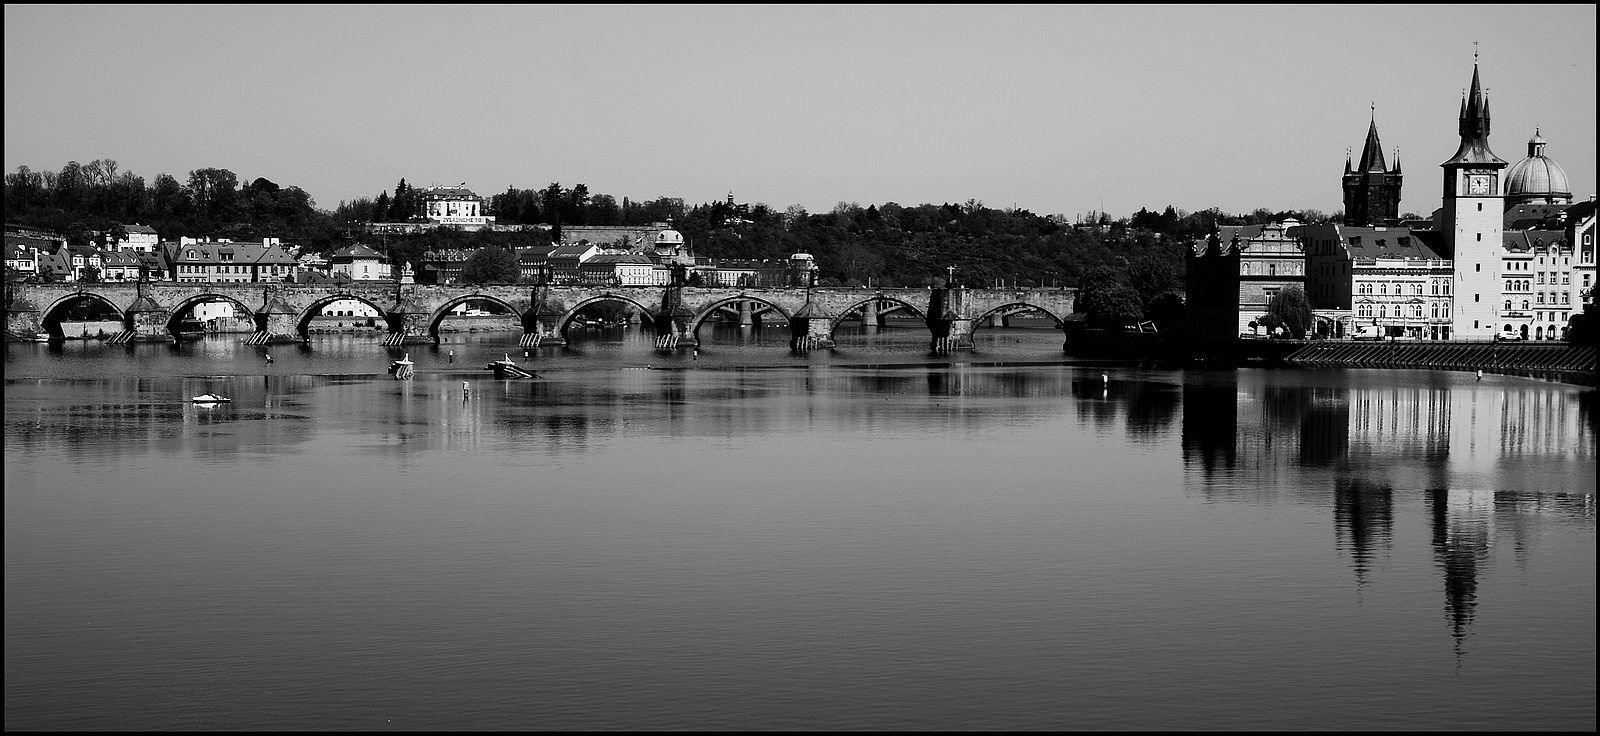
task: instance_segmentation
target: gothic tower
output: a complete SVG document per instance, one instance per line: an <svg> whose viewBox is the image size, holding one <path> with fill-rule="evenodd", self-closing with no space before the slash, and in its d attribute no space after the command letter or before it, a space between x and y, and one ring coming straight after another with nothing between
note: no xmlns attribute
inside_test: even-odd
<svg viewBox="0 0 1600 736"><path fill-rule="evenodd" d="M1508 165L1489 149L1490 113L1488 100L1482 92L1476 58L1470 91L1462 101L1459 123L1460 145L1455 155L1443 163L1443 214L1441 227L1454 267L1453 301L1453 339L1490 339L1497 331L1496 320L1499 314L1504 206L1500 171Z"/></svg>
<svg viewBox="0 0 1600 736"><path fill-rule="evenodd" d="M1387 169L1379 140L1374 117L1370 125L1359 164L1353 168L1347 155L1343 180L1345 225L1369 227L1391 224L1398 219L1402 177L1398 153L1393 170Z"/></svg>

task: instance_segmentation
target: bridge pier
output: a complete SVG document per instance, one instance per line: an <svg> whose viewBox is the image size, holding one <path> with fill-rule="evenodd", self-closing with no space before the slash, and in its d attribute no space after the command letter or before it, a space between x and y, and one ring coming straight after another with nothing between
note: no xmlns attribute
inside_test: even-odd
<svg viewBox="0 0 1600 736"><path fill-rule="evenodd" d="M309 333L301 333L297 312L278 298L274 297L267 301L254 315L256 331L245 340L245 344L258 345L304 343L309 341Z"/></svg>
<svg viewBox="0 0 1600 736"><path fill-rule="evenodd" d="M565 337L558 329L560 320L566 311L565 306L549 297L539 298L535 291L532 298L533 306L526 312L521 315L523 334L519 341L519 346L525 348L548 347L561 347L567 344Z"/></svg>
<svg viewBox="0 0 1600 736"><path fill-rule="evenodd" d="M32 340L38 333L43 331L42 316L41 309L29 299L11 294L8 300L7 317L7 335L13 339Z"/></svg>
<svg viewBox="0 0 1600 736"><path fill-rule="evenodd" d="M140 295L124 312L124 331L111 338L110 342L115 343L142 342L175 342L176 338L169 326L172 312L156 303L150 296Z"/></svg>
<svg viewBox="0 0 1600 736"><path fill-rule="evenodd" d="M688 330L695 317L695 312L682 304L682 285L669 286L663 296L663 308L655 315L654 322L656 337L655 347L660 350L669 350L681 347L698 347L698 338ZM675 284L681 284L681 279L675 279Z"/></svg>
<svg viewBox="0 0 1600 736"><path fill-rule="evenodd" d="M790 318L791 342L791 350L830 349L836 346L832 335L833 315L808 298L807 303Z"/></svg>
<svg viewBox="0 0 1600 736"><path fill-rule="evenodd" d="M753 326L753 312L751 302L747 301L740 301L738 304L738 324L742 327L748 327Z"/></svg>
<svg viewBox="0 0 1600 736"><path fill-rule="evenodd" d="M866 327L875 327L882 326L879 311L878 301L874 299L866 302L862 311L862 324Z"/></svg>
<svg viewBox="0 0 1600 736"><path fill-rule="evenodd" d="M437 334L430 331L429 314L396 309L384 314L388 329L388 335L383 339L382 344L388 346L439 344Z"/></svg>
<svg viewBox="0 0 1600 736"><path fill-rule="evenodd" d="M955 288L932 289L926 323L931 333L930 352L945 353L974 349L973 336L974 321L968 314L968 295L965 287Z"/></svg>

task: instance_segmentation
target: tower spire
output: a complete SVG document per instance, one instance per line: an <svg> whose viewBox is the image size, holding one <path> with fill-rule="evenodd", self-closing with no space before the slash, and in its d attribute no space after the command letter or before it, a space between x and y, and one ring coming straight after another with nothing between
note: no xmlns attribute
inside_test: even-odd
<svg viewBox="0 0 1600 736"><path fill-rule="evenodd" d="M1463 99L1458 128L1461 141L1458 151L1447 163L1506 163L1493 154L1488 145L1490 130L1490 116L1488 100L1481 82L1476 48L1475 48L1473 74L1469 90Z"/></svg>
<svg viewBox="0 0 1600 736"><path fill-rule="evenodd" d="M1361 172L1385 172L1386 168L1374 118L1369 124L1369 129L1357 170ZM1375 116L1375 104L1372 110Z"/></svg>

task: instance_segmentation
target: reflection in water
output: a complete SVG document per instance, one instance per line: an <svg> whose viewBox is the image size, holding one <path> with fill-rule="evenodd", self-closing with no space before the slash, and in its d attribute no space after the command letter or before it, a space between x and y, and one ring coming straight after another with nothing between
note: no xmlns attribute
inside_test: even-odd
<svg viewBox="0 0 1600 736"><path fill-rule="evenodd" d="M1364 371L1308 373L1243 371L1207 375L1206 380L1186 382L1183 389L1183 449L1191 486L1210 501L1325 503L1319 489L1331 488L1336 544L1347 554L1360 587L1369 581L1379 557L1392 547L1395 489L1425 489L1434 562L1443 578L1450 632L1460 641L1473 621L1478 577L1498 533L1508 534L1519 551L1526 549L1524 517L1560 510L1562 517L1592 524L1596 432L1586 407L1594 391L1511 379L1491 383L1449 383L1460 378L1448 373L1410 374L1386 371L1382 381L1363 382Z"/></svg>
<svg viewBox="0 0 1600 736"><path fill-rule="evenodd" d="M1485 491L1457 491L1429 490L1425 495L1430 517L1434 558L1443 576L1444 584L1446 617L1459 647L1472 621L1477 599L1479 567L1488 560L1493 537L1494 493Z"/></svg>
<svg viewBox="0 0 1600 736"><path fill-rule="evenodd" d="M727 338L690 357L616 351L597 341L539 362L538 380L491 380L466 347L414 351L419 377L397 382L382 372L392 355L368 346L337 359L338 340L307 354L284 349L270 368L238 344L88 350L61 366L41 348L12 348L28 358L6 388L7 726L53 728L260 727L262 713L289 727L704 727L839 728L1125 726L1220 728L1593 725L1594 428L1583 390L1518 380L1385 371L1176 371L974 362L850 363L745 349ZM186 398L210 390L237 400L206 410ZM491 360L518 348L492 342L476 348ZM103 377L84 380L49 372L71 367Z"/></svg>
<svg viewBox="0 0 1600 736"><path fill-rule="evenodd" d="M1391 545L1393 525L1393 492L1387 486L1373 486L1356 479L1342 478L1336 483L1334 495L1334 523L1338 548L1348 554L1359 586L1364 586L1376 555L1386 552Z"/></svg>

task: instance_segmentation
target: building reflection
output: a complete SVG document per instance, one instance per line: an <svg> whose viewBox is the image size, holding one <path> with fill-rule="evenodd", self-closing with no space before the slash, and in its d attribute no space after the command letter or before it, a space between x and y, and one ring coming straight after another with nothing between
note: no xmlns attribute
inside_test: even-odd
<svg viewBox="0 0 1600 736"><path fill-rule="evenodd" d="M1376 557L1386 554L1391 547L1394 517L1392 489L1386 486L1374 485L1352 478L1342 478L1335 486L1333 512L1337 547L1349 557L1359 586L1365 586Z"/></svg>
<svg viewBox="0 0 1600 736"><path fill-rule="evenodd" d="M1348 557L1359 589L1367 584L1392 546L1397 502L1403 498L1421 499L1428 516L1434 562L1443 580L1446 620L1458 642L1473 622L1478 581L1500 536L1510 541L1523 559L1530 527L1551 523L1593 523L1596 440L1591 391L1557 384L1500 380L1493 384L1454 380L1452 374L1380 374L1355 371L1316 373L1240 371L1198 375L1183 387L1183 453L1188 488L1210 501L1329 504L1328 490L1337 549Z"/></svg>
<svg viewBox="0 0 1600 736"><path fill-rule="evenodd" d="M1493 540L1494 514L1494 492L1469 490L1465 491L1431 490L1424 494L1429 516L1434 560L1443 576L1445 596L1445 613L1453 635L1459 643L1465 636L1474 615L1479 568L1487 562Z"/></svg>

